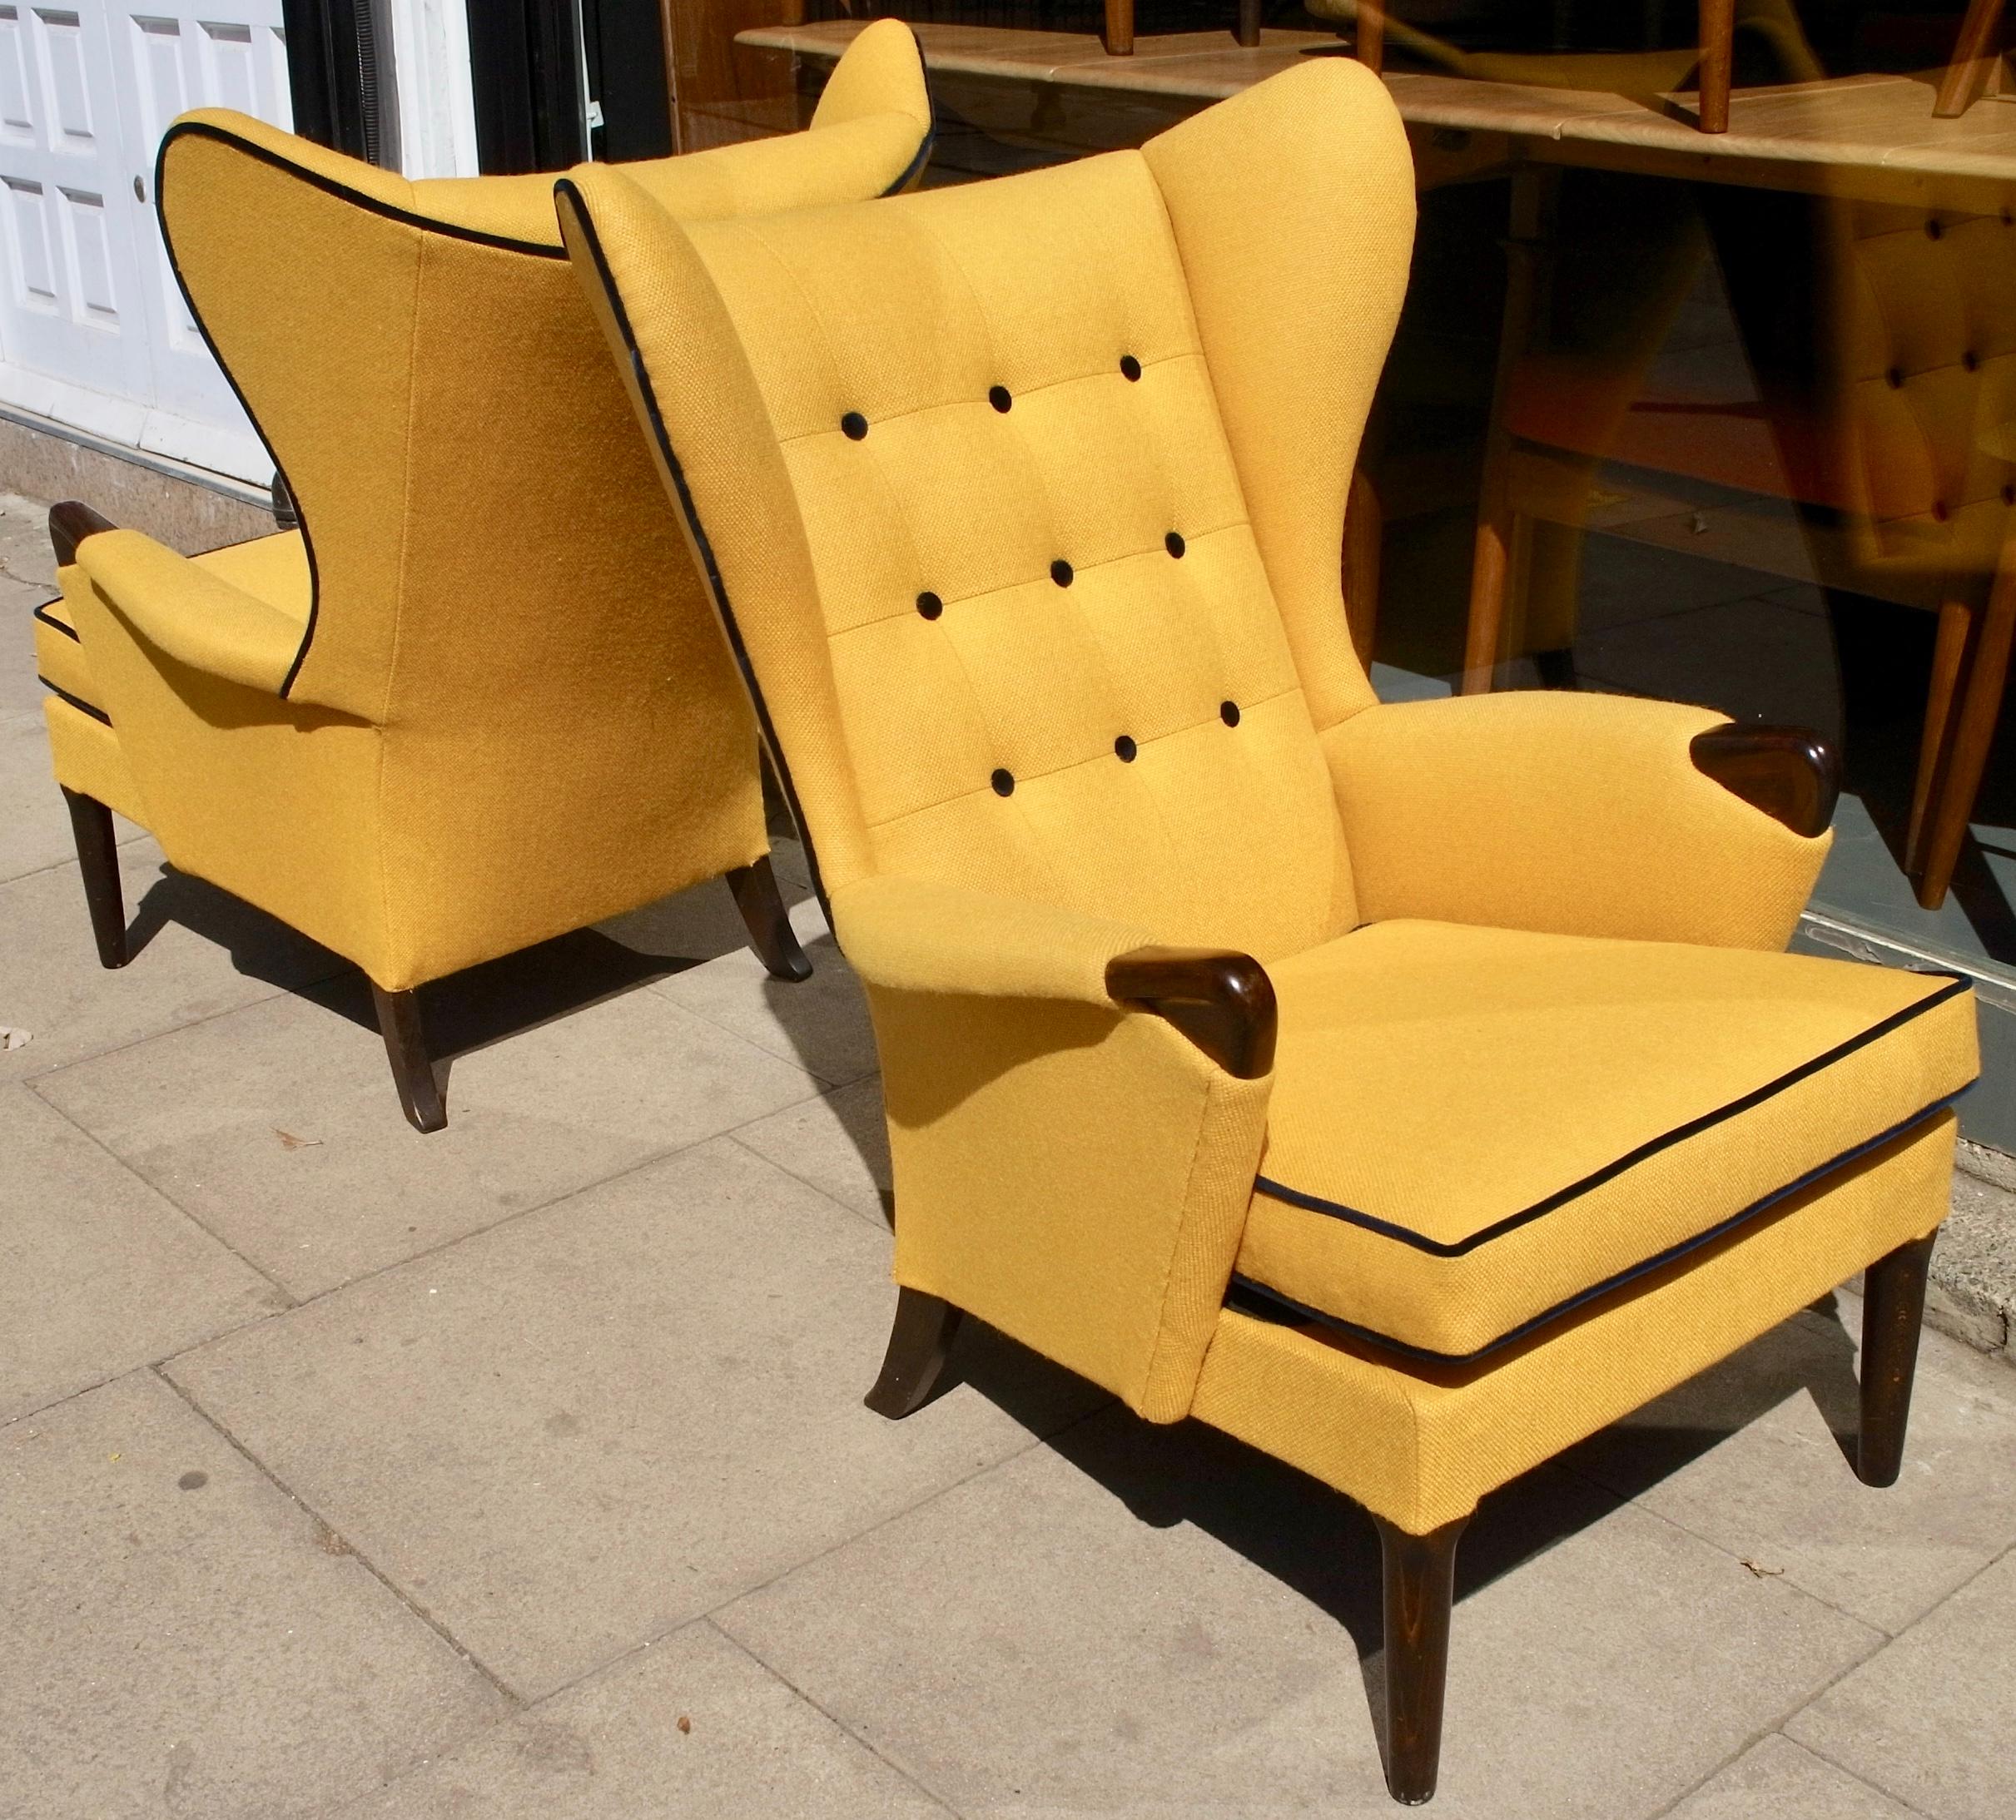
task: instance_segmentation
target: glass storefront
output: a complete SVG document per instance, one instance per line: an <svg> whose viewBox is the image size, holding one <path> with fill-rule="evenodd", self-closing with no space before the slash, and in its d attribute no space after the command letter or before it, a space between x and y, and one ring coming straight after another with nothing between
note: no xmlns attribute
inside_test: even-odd
<svg viewBox="0 0 2016 1820"><path fill-rule="evenodd" d="M1800 944L1903 965L1966 970L1979 979L1988 1074L1964 1111L1970 1138L2016 1150L2016 737L2002 712L2016 592L2016 80L2005 84L1993 8L1739 0L1730 37L1728 131L1702 131L1696 8L1415 0L1375 27L1417 156L1422 215L1410 296L1363 456L1346 558L1355 630L1388 694L1494 687L1582 688L1658 695L1824 732L1845 765L1837 841ZM681 136L689 146L796 125L855 21L891 12L921 27L941 123L931 181L955 182L1139 141L1176 118L1305 55L1346 53L1374 27L1350 0L1262 7L1259 46L1240 47L1234 0L1137 0L1132 56L1107 54L1108 8L1086 0L705 1L683 29Z"/></svg>

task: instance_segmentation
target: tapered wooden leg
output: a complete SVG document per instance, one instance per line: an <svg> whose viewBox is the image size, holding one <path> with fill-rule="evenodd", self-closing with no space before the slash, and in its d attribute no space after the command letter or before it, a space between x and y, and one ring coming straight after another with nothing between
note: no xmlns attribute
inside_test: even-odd
<svg viewBox="0 0 2016 1820"><path fill-rule="evenodd" d="M1385 12L1383 0L1359 0L1353 32L1353 49L1355 58L1375 74L1383 73Z"/></svg>
<svg viewBox="0 0 2016 1820"><path fill-rule="evenodd" d="M1135 47L1134 0L1105 0L1103 41L1105 51L1110 55L1132 55Z"/></svg>
<svg viewBox="0 0 2016 1820"><path fill-rule="evenodd" d="M1384 1672L1387 1707L1386 1774L1390 1794L1403 1804L1425 1804L1435 1793L1438 1768L1457 1545L1468 1519L1458 1519L1423 1535L1414 1535L1375 1515L1383 1548L1384 1618Z"/></svg>
<svg viewBox="0 0 2016 1820"><path fill-rule="evenodd" d="M1962 115L1986 87L1999 52L1998 41L2004 0L1970 0L1952 58L1943 78L1934 110L1934 117L1949 118Z"/></svg>
<svg viewBox="0 0 2016 1820"><path fill-rule="evenodd" d="M1920 1331L1929 1265L1937 1232L1902 1246L1870 1267L1865 1273L1857 1475L1872 1487L1894 1485L1900 1473Z"/></svg>
<svg viewBox="0 0 2016 1820"><path fill-rule="evenodd" d="M1735 0L1699 0L1698 128L1703 132L1722 133L1727 131L1732 71Z"/></svg>
<svg viewBox="0 0 2016 1820"><path fill-rule="evenodd" d="M1948 744L1953 705L1964 671L1975 615L1970 602L1958 598L1944 602L1940 607L1931 681L1929 684L1906 841L1904 867L1907 876L1917 874L1924 848L1926 822Z"/></svg>
<svg viewBox="0 0 2016 1820"><path fill-rule="evenodd" d="M372 990L379 1023L402 1106L410 1122L419 1132L431 1133L444 1128L447 1114L425 1041L417 997L412 990L387 992L373 983Z"/></svg>
<svg viewBox="0 0 2016 1820"><path fill-rule="evenodd" d="M734 869L726 875L729 888L750 935L752 946L772 978L797 982L810 978L813 970L797 940L777 885L769 858L765 855L748 866Z"/></svg>
<svg viewBox="0 0 2016 1820"><path fill-rule="evenodd" d="M1507 607L1516 525L1510 486L1512 450L1510 407L1516 375L1528 350L1536 309L1539 259L1547 198L1545 174L1528 170L1517 173L1512 181L1511 231L1507 241L1507 283L1476 527L1463 672L1459 692L1466 695L1488 692L1492 686Z"/></svg>
<svg viewBox="0 0 2016 1820"><path fill-rule="evenodd" d="M1966 672L1959 716L1931 806L1917 895L1922 906L1935 910L1943 904L1955 870L1995 736L2016 637L2016 549L2004 554Z"/></svg>
<svg viewBox="0 0 2016 1820"><path fill-rule="evenodd" d="M1238 0L1234 32L1235 42L1244 47L1256 47L1260 44L1263 11L1262 0Z"/></svg>
<svg viewBox="0 0 2016 1820"><path fill-rule="evenodd" d="M896 1312L881 1376L864 1401L869 1410L892 1420L903 1419L928 1401L943 1368L961 1318L961 1311L936 1297L907 1287L901 1288Z"/></svg>
<svg viewBox="0 0 2016 1820"><path fill-rule="evenodd" d="M123 967L130 958L112 812L107 806L93 798L60 786L70 816L91 922L102 965L110 970Z"/></svg>

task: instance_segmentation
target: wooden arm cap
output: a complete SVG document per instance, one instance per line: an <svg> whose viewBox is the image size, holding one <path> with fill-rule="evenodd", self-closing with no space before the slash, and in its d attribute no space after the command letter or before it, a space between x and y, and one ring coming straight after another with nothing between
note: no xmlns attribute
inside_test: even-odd
<svg viewBox="0 0 2016 1820"><path fill-rule="evenodd" d="M1694 767L1736 796L1803 837L1817 837L1830 827L1840 790L1840 767L1835 752L1818 734L1803 728L1731 723L1698 733L1690 745Z"/></svg>
<svg viewBox="0 0 2016 1820"><path fill-rule="evenodd" d="M1107 991L1116 1002L1140 1006L1165 1019L1217 1065L1235 1079L1253 1080L1272 1071L1278 1023L1276 996L1265 969L1253 957L1234 951L1149 946L1115 956L1105 971Z"/></svg>
<svg viewBox="0 0 2016 1820"><path fill-rule="evenodd" d="M76 562L77 546L87 538L117 527L93 508L80 502L72 500L59 503L51 508L48 519L49 534L58 568L70 566Z"/></svg>

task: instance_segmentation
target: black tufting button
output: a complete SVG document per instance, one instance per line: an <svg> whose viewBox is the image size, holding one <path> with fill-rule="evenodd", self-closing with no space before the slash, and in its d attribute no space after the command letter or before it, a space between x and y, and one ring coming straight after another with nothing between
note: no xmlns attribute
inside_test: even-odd
<svg viewBox="0 0 2016 1820"><path fill-rule="evenodd" d="M1133 738L1124 734L1116 738L1114 744L1115 754L1124 762L1132 762L1137 755L1137 746Z"/></svg>
<svg viewBox="0 0 2016 1820"><path fill-rule="evenodd" d="M935 592L923 591L917 595L916 603L917 612L926 620L935 620L942 613L944 603Z"/></svg>
<svg viewBox="0 0 2016 1820"><path fill-rule="evenodd" d="M1887 369L1884 377L1887 384L1894 389L1901 388L1904 382L1904 375L1899 368L1893 366Z"/></svg>
<svg viewBox="0 0 2016 1820"><path fill-rule="evenodd" d="M1936 218L1928 220L1925 226L1925 232L1928 238L1935 241L1941 238L1943 231L1942 226Z"/></svg>
<svg viewBox="0 0 2016 1820"><path fill-rule="evenodd" d="M841 420L841 429L848 439L858 441L864 439L868 432L867 420L861 413L851 411L844 414Z"/></svg>
<svg viewBox="0 0 2016 1820"><path fill-rule="evenodd" d="M991 773L991 781L992 788L997 795L1006 797L1012 794L1015 786L1015 781L1012 773L1004 768L997 768Z"/></svg>
<svg viewBox="0 0 2016 1820"><path fill-rule="evenodd" d="M1075 573L1070 564L1063 558L1054 560L1050 566L1050 573L1054 583L1060 587L1067 588L1070 586L1075 578Z"/></svg>
<svg viewBox="0 0 2016 1820"><path fill-rule="evenodd" d="M1121 356L1120 363L1120 370L1129 381L1137 381L1141 378L1142 369L1140 361L1130 354Z"/></svg>
<svg viewBox="0 0 2016 1820"><path fill-rule="evenodd" d="M1971 350L1967 350L1961 355L1964 369L1970 373L1976 371L1979 364L1979 356Z"/></svg>
<svg viewBox="0 0 2016 1820"><path fill-rule="evenodd" d="M1164 542L1167 551L1172 558L1179 558L1184 555L1187 543L1179 533L1173 530L1166 533Z"/></svg>
<svg viewBox="0 0 2016 1820"><path fill-rule="evenodd" d="M1010 409L1013 401L1012 395L1004 385L996 384L991 388L988 394L989 401L996 411L1005 414Z"/></svg>
<svg viewBox="0 0 2016 1820"><path fill-rule="evenodd" d="M1935 500L1932 504L1930 509L1930 515L1935 522L1943 523L1947 520L1949 514L1948 508L1943 501Z"/></svg>
<svg viewBox="0 0 2016 1820"><path fill-rule="evenodd" d="M1236 702L1228 700L1220 703L1219 714L1222 721L1228 727L1236 727L1239 723L1241 717L1239 709Z"/></svg>
<svg viewBox="0 0 2016 1820"><path fill-rule="evenodd" d="M2001 497L2004 503L2016 507L2016 484L2005 484L2001 489Z"/></svg>

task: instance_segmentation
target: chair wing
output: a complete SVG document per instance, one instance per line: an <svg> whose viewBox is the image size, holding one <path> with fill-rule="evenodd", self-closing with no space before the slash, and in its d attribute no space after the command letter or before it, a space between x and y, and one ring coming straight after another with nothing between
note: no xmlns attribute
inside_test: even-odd
<svg viewBox="0 0 2016 1820"><path fill-rule="evenodd" d="M1412 206L1403 136L1378 83L1348 65L1312 65L1228 108L1234 131L1185 126L1151 146L999 181L853 207L680 227L617 172L577 172L562 194L585 268L606 275L609 321L714 573L828 888L879 871L1044 901L1148 927L1159 941L1282 955L1326 938L1353 921L1350 875L1314 721L1371 702L1343 633L1336 557L1343 484L1398 300ZM1291 168L1270 199L1323 172L1325 198L1223 250L1214 219L1266 217L1239 191L1277 159ZM1307 389L1271 374L1275 343L1308 334ZM1249 502L1286 464L1285 502L1256 518Z"/></svg>

